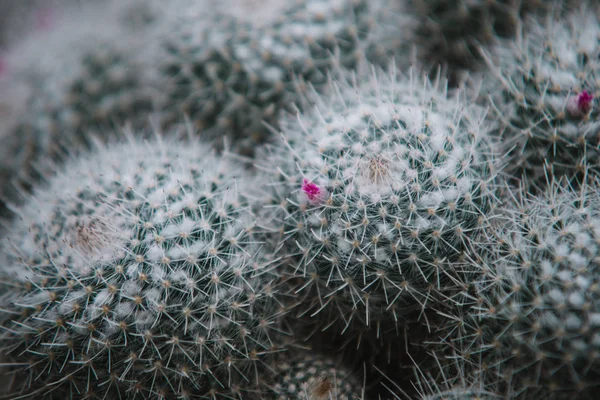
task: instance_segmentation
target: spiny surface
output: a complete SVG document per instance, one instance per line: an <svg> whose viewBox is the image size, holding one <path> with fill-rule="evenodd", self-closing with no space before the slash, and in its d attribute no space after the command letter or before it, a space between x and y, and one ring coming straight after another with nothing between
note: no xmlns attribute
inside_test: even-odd
<svg viewBox="0 0 600 400"><path fill-rule="evenodd" d="M262 122L277 125L278 110L298 100L293 94L295 87L306 82L316 86L324 84L328 73L337 64L353 67L365 57L374 62L388 62L386 56L398 49L405 30L403 25L382 17L393 12L393 8L386 7L388 0L367 1L361 0L297 0L279 7L280 12L248 11L248 15L242 16L237 10L215 12L207 17L205 10L194 3L182 8L181 17L174 19L176 25L172 31L166 33L163 41L164 49L159 62L160 71L169 79L164 106L166 122L179 121L183 112L205 131L205 135L213 139L226 135L243 153L251 152L253 146L269 138L269 132Z"/></svg>
<svg viewBox="0 0 600 400"><path fill-rule="evenodd" d="M68 161L63 169L23 207L2 244L1 273L5 293L2 304L0 345L6 371L13 376L12 395L36 398L59 396L86 398L186 399L218 397L219 390L230 393L255 382L263 357L271 351L278 329L274 277L254 235L255 220L245 191L251 181L237 162L215 156L207 145L192 141L131 140L97 147L93 153Z"/></svg>
<svg viewBox="0 0 600 400"><path fill-rule="evenodd" d="M597 102L600 91L598 76L600 72L598 61L600 54L600 17L590 8L581 8L559 18L550 14L545 18L531 18L524 22L522 33L515 42L497 46L494 54L488 61L494 74L501 84L493 87L491 97L495 111L494 118L503 122L502 141L504 152L509 154L507 172L517 180L524 179L532 189L543 190L548 175L559 178L563 176L580 181L587 175L597 175L600 159L598 131L600 127L598 121L600 113Z"/></svg>
<svg viewBox="0 0 600 400"><path fill-rule="evenodd" d="M447 337L459 350L459 357L469 360L475 356L482 357L490 372L508 385L515 398L532 399L593 399L598 391L600 339L600 280L599 276L600 214L600 193L595 185L577 190L553 181L545 191L537 197L529 197L525 188L512 206L510 222L499 226L496 231L496 241L490 240L491 251L484 252L481 280L474 281L475 295L471 294L472 308L459 318L449 319Z"/></svg>
<svg viewBox="0 0 600 400"><path fill-rule="evenodd" d="M415 76L411 71L409 77L393 73L377 73L359 77L358 84L350 84L350 77L332 83L326 96L315 96L316 109L282 118L282 139L258 158L265 161L263 175L271 189L265 194L272 197L265 209L269 228L278 235L281 254L291 259L289 272L302 282L298 290L304 302L303 306L308 314L322 314L329 324L338 319L348 325L354 320L369 326L369 319L384 319L396 324L413 311L421 311L450 276L459 280L461 260L486 223L486 214L494 206L493 181L493 161L484 110L468 103L464 91L449 96L441 82Z"/></svg>
<svg viewBox="0 0 600 400"><path fill-rule="evenodd" d="M301 400L327 400L331 399L344 400L359 400L363 398L363 384L357 377L325 356L306 351L290 355L287 361L283 361L277 364L277 375L276 382L273 386L272 393L270 398L280 400L296 399Z"/></svg>
<svg viewBox="0 0 600 400"><path fill-rule="evenodd" d="M0 182L0 198L12 202L20 202L18 191L14 186L27 188L34 178L39 178L36 163L45 163L48 158L58 159L57 155L88 144L91 133L99 136L127 124L139 128L146 126L155 100L158 96L152 85L148 70L142 68L137 53L130 50L140 47L141 36L150 41L148 31L131 29L122 25L116 20L126 15L129 0L117 5L108 0L101 10L98 4L88 4L77 12L66 13L52 28L35 33L15 46L6 55L7 71L3 79L10 82L9 87L21 84L19 91L26 92L26 101L15 110L14 123L5 120L0 123L0 130L7 139L0 155L0 167L7 177Z"/></svg>

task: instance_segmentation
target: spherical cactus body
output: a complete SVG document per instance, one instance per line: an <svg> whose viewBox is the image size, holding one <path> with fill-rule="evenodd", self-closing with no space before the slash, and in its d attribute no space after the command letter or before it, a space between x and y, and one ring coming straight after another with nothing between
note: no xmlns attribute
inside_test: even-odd
<svg viewBox="0 0 600 400"><path fill-rule="evenodd" d="M576 190L555 181L538 197L528 196L526 188L521 192L519 198L507 213L512 218L497 228L495 245L490 240L490 248L495 248L483 257L481 278L472 282L476 292L471 309L449 323L450 340L442 345L455 344L460 358L468 360L476 356L481 357L488 370L488 375L507 386L514 398L533 399L594 398L600 371L598 361L600 331L598 319L600 306L598 268L600 221L599 217L600 195L596 187L586 187Z"/></svg>
<svg viewBox="0 0 600 400"><path fill-rule="evenodd" d="M515 43L505 43L496 47L495 54L487 59L501 85L496 85L491 91L495 119L503 122L504 128L501 133L504 152L508 154L507 173L518 180L522 179L537 190L542 190L548 177L565 177L578 181L598 174L598 110L597 98L600 93L597 79L598 35L600 31L600 20L596 14L585 7L561 16L560 20L552 15L528 19L523 22L523 28ZM493 61L496 56L499 61Z"/></svg>
<svg viewBox="0 0 600 400"><path fill-rule="evenodd" d="M277 364L276 383L272 385L272 393L270 398L278 400L296 399L301 400L327 400L331 399L348 400L360 400L364 398L364 390L362 381L350 371L340 366L332 360L324 356L305 351L301 351L287 357L287 361L282 361Z"/></svg>
<svg viewBox="0 0 600 400"><path fill-rule="evenodd" d="M184 112L213 139L226 135L243 153L251 153L253 146L268 139L270 131L265 127L264 122L276 126L279 110L299 100L294 95L297 86L307 83L317 86L325 83L329 72L338 64L353 66L365 58L387 64L389 55L398 45L406 30L402 24L387 22L378 17L390 13L393 8L386 8L387 0L368 2L361 0L339 0L328 2L317 0L299 0L282 7L278 13L250 11L244 16L234 10L216 12L208 17L197 17L195 12L186 12L181 19L176 19L177 26L175 32L168 32L164 37L165 50L160 62L160 69L170 80L164 106L167 121L178 121ZM191 10L198 8L192 3Z"/></svg>
<svg viewBox="0 0 600 400"><path fill-rule="evenodd" d="M255 236L255 217L251 214L247 187L251 181L237 162L215 156L207 145L192 141L131 139L127 142L98 145L89 156L70 159L46 187L37 189L29 202L18 210L18 216L2 243L1 277L3 285L1 355L8 372L13 378L11 395L38 398L46 397L171 399L216 398L220 392L236 393L257 381L261 362L276 344L279 306L276 302L276 280Z"/></svg>
<svg viewBox="0 0 600 400"><path fill-rule="evenodd" d="M271 219L267 224L272 231L279 232L282 256L289 258L292 272L302 283L298 290L309 315L324 314L327 321L340 320L347 324L357 320L364 326L383 318L396 324L414 311L423 311L450 275L459 280L462 259L486 224L486 213L494 206L493 181L493 157L482 109L466 104L463 91L451 95L446 92L442 82L419 78L411 71L408 77L392 72L362 76L352 85L349 77L331 83L328 96L316 96L315 109L282 118L282 139L266 150L264 169L268 174L271 200L265 211Z"/></svg>

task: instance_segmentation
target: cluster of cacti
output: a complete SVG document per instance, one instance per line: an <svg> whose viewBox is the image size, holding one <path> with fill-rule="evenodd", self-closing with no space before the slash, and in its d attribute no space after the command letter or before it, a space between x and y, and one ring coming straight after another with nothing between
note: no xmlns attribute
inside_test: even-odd
<svg viewBox="0 0 600 400"><path fill-rule="evenodd" d="M0 234L0 399L92 399L393 400L594 399L600 388L600 215L598 77L600 9L591 2L582 1L293 0L222 0L128 1L107 0L77 10L81 22L61 17L29 39L15 43L0 58L0 114L15 94L10 117L0 122L0 198L5 204ZM458 72L475 68L474 79L456 79Z"/></svg>

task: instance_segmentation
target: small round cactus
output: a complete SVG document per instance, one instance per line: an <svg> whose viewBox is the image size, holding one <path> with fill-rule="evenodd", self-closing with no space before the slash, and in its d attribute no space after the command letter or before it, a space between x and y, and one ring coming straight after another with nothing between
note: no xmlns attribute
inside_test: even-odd
<svg viewBox="0 0 600 400"><path fill-rule="evenodd" d="M534 190L542 190L548 177L565 177L581 181L586 175L593 176L598 174L598 166L600 158L597 119L600 114L597 98L600 94L598 75L600 71L596 60L599 56L600 19L590 8L582 8L557 18L550 14L545 18L529 18L523 22L523 28L515 43L505 43L496 47L492 56L488 55L488 63L501 84L492 88L490 97L493 102L493 119L503 121L504 128L501 132L504 152L509 154L506 172L517 180L523 179Z"/></svg>
<svg viewBox="0 0 600 400"><path fill-rule="evenodd" d="M450 342L458 346L460 357L468 359L475 355L482 356L486 365L494 367L495 377L509 387L515 398L532 399L565 399L570 398L593 399L597 393L600 374L600 280L599 275L600 211L600 193L597 187L584 187L577 190L555 181L538 197L528 197L526 189L521 192L518 200L507 213L512 218L496 230L497 243L490 242L491 251L484 252L481 280L473 282L475 293L473 307L461 317L449 321Z"/></svg>
<svg viewBox="0 0 600 400"><path fill-rule="evenodd" d="M37 189L28 203L18 210L18 216L1 244L1 281L6 292L2 302L0 346L3 366L13 378L10 395L38 398L61 396L84 398L124 398L162 399L215 398L220 391L242 390L256 382L262 359L270 353L279 332L276 278L256 236L248 189L252 182L237 162L213 155L209 146L197 142L154 139L148 142L131 138L128 142L97 146L92 154L70 159L46 187Z"/></svg>
<svg viewBox="0 0 600 400"><path fill-rule="evenodd" d="M300 351L286 357L287 361L282 361L277 364L276 376L276 383L272 385L271 393L268 399L279 400L297 399L302 400L328 400L332 399L343 400L360 400L364 398L364 390L362 381L350 371L348 371L329 358L307 351Z"/></svg>
<svg viewBox="0 0 600 400"><path fill-rule="evenodd" d="M413 311L420 311L428 305L450 275L459 280L459 265L486 224L486 215L494 206L494 161L483 110L467 102L463 90L449 96L442 82L416 76L412 70L407 77L394 72L363 76L353 85L349 77L333 82L327 96L315 96L315 110L282 117L282 139L265 150L263 170L268 178L270 202L265 208L266 225L279 236L282 255L290 258L291 274L300 277L299 292L311 314L327 314L327 320L360 321L365 325L384 316L386 320L397 323Z"/></svg>

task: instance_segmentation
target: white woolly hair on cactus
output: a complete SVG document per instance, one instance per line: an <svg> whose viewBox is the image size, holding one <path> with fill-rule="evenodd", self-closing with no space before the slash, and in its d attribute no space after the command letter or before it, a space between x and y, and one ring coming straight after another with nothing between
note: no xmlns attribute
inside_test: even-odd
<svg viewBox="0 0 600 400"><path fill-rule="evenodd" d="M330 81L325 95L315 95L305 102L315 106L299 113L281 116L281 137L278 142L265 148L258 165L271 189L266 193L265 222L273 232L279 232L282 254L293 259L291 272L305 281L298 290L305 293L310 314L330 313L329 318L342 320L348 325L353 319L369 325L371 319L378 320L387 314L387 319L398 322L407 313L425 308L447 277L459 270L458 264L486 224L486 215L496 201L493 191L494 157L488 134L491 128L485 121L486 110L468 102L465 90L449 93L440 77L432 81L411 69L405 77L392 67L390 72L372 70L370 74L356 76L351 72L336 71L341 78Z"/></svg>
<svg viewBox="0 0 600 400"><path fill-rule="evenodd" d="M283 332L277 317L283 306L278 302L276 274L256 235L256 223L251 201L254 183L241 164L226 155L216 156L209 146L189 137L185 140L156 138L144 141L129 135L126 141L101 144L98 140L92 152L70 157L60 169L49 175L47 185L38 187L28 202L17 209L17 216L0 244L1 282L5 290L0 313L2 366L12 378L9 395L36 398L55 395L77 397L121 398L125 394L149 399L188 398L192 393L209 396L240 391L257 383L265 359Z"/></svg>

